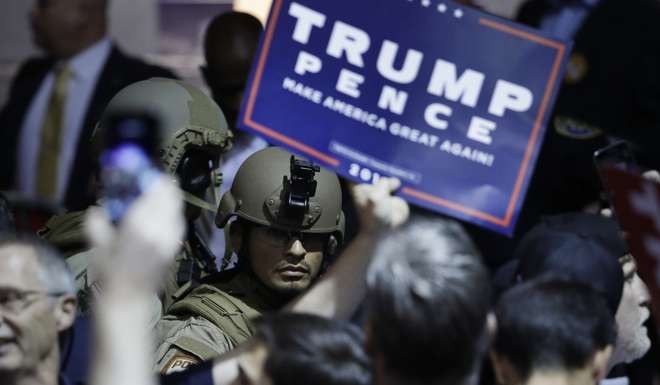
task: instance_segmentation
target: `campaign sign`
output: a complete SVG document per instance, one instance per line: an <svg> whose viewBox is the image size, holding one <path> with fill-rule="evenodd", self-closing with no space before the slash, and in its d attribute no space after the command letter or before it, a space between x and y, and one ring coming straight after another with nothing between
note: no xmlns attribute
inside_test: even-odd
<svg viewBox="0 0 660 385"><path fill-rule="evenodd" d="M356 181L373 182L382 175L398 177L404 183L399 195L411 202L507 234L511 234L534 166L547 118L559 85L569 46L533 30L448 1L432 0L275 0L248 86L239 122L240 127L306 156Z"/></svg>
<svg viewBox="0 0 660 385"><path fill-rule="evenodd" d="M631 253L635 258L639 274L647 285L652 298L652 306L656 319L660 319L660 184L633 173L621 169L612 165L605 170L605 177L606 187L610 195L616 217L624 231Z"/></svg>

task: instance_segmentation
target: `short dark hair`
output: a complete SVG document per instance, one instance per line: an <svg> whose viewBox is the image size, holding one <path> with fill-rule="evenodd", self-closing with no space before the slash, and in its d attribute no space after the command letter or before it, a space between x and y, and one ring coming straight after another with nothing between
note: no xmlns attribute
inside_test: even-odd
<svg viewBox="0 0 660 385"><path fill-rule="evenodd" d="M371 372L370 361L364 349L364 340L361 331L356 327L344 322L322 318L314 315L295 313L280 313L262 317L256 321L256 337L265 343L269 354L263 367L274 385L369 385L371 381Z"/></svg>
<svg viewBox="0 0 660 385"><path fill-rule="evenodd" d="M547 275L516 286L505 293L496 305L497 331L493 346L494 351L508 360L524 382L536 370L570 370L583 368L597 351L614 344L616 337L616 328L614 316L608 309L605 299L588 284L572 280L565 276Z"/></svg>
<svg viewBox="0 0 660 385"><path fill-rule="evenodd" d="M417 217L379 243L373 262L367 274L367 308L372 337L371 348L383 355L388 376L397 375L401 380L428 383L435 381L457 382L464 381L475 372L486 347L485 329L486 319L490 306L490 281L488 273L471 241L460 225L455 222L438 218L433 219Z"/></svg>
<svg viewBox="0 0 660 385"><path fill-rule="evenodd" d="M618 259L627 253L627 246L621 235L619 226L614 220L593 214L579 213L567 213L545 218L524 236L515 251L515 256L519 261L516 276L517 281L525 281L549 273L556 273L589 284L604 296L612 313L617 311L623 290L624 282L622 269Z"/></svg>

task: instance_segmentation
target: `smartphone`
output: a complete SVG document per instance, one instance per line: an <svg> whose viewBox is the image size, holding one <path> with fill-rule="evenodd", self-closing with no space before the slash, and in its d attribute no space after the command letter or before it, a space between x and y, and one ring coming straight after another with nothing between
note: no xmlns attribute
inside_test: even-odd
<svg viewBox="0 0 660 385"><path fill-rule="evenodd" d="M124 112L110 115L103 123L105 126L103 142L103 150L100 157L102 190L102 204L106 209L113 223L119 223L132 203L145 191L149 188L159 173L157 162L159 138L159 129L157 120L149 114L140 112Z"/></svg>

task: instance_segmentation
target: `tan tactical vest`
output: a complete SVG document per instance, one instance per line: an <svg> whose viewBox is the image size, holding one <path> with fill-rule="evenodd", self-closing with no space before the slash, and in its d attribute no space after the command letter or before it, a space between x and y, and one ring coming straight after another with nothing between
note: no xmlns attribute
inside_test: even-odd
<svg viewBox="0 0 660 385"><path fill-rule="evenodd" d="M222 331L231 343L236 346L249 339L254 333L252 321L264 312L277 311L286 302L247 274L238 272L225 282L215 282L211 284L203 284L188 293L183 293L178 296L182 299L176 301L168 310L168 314L180 316L200 316L206 319ZM213 358L218 354L209 351L210 357L204 357L209 349L203 344L192 339L181 338L175 344L184 350L196 353L204 359Z"/></svg>

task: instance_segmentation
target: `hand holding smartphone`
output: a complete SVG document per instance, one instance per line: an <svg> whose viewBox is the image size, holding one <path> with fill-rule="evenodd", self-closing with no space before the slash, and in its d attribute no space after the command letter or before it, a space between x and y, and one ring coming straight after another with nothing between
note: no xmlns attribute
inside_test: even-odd
<svg viewBox="0 0 660 385"><path fill-rule="evenodd" d="M102 204L106 209L113 223L118 224L131 204L151 186L159 174L157 163L159 136L158 124L155 118L146 113L128 111L111 115L104 123L106 126L103 139L104 147L100 160L101 165L102 195Z"/></svg>

